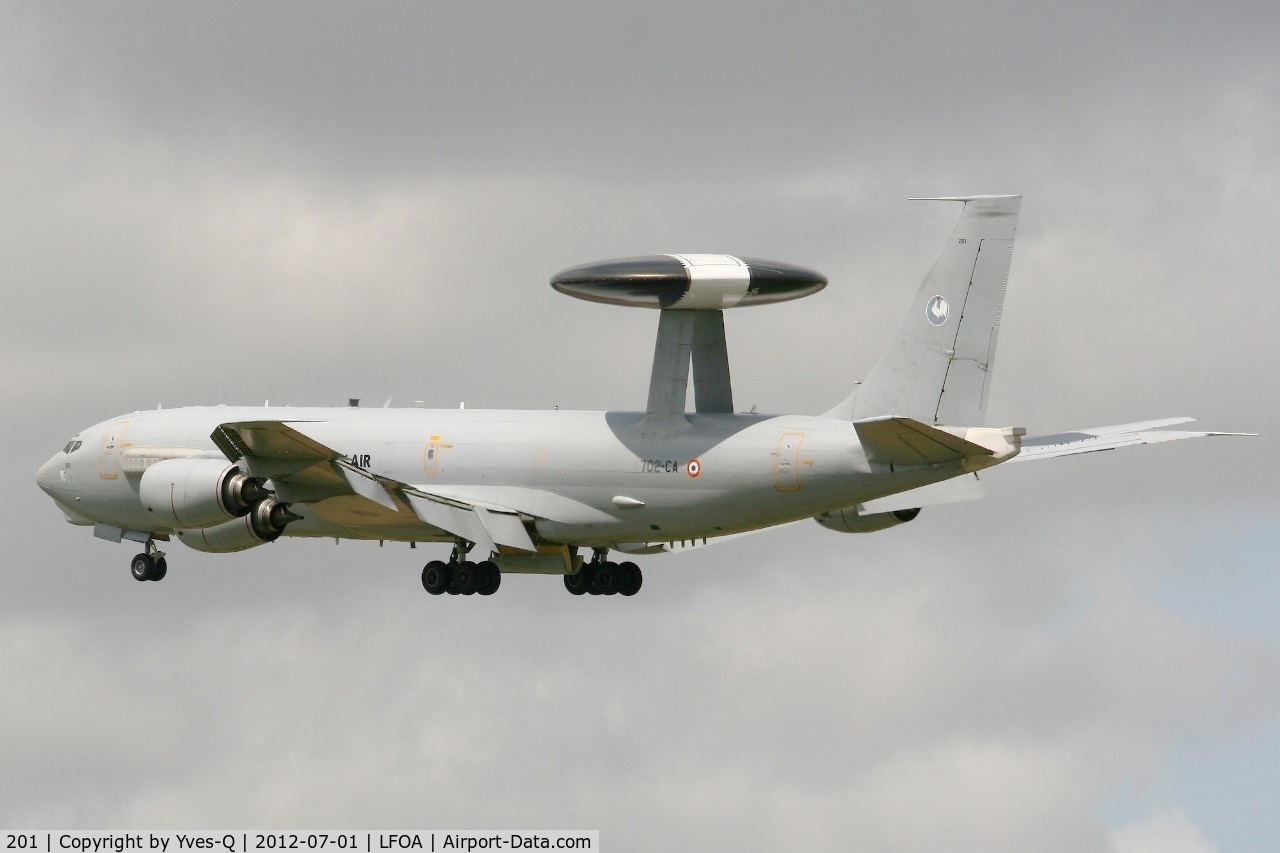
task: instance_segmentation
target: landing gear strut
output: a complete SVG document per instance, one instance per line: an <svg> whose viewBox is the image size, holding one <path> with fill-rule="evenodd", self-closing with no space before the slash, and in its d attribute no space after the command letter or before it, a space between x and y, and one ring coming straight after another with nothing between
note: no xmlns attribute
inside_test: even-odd
<svg viewBox="0 0 1280 853"><path fill-rule="evenodd" d="M634 595L642 587L643 577L640 568L633 562L614 563L606 560L607 549L597 549L589 563L584 563L576 574L564 574L564 585L571 594L611 595L620 594L626 596Z"/></svg>
<svg viewBox="0 0 1280 853"><path fill-rule="evenodd" d="M149 539L145 544L145 551L135 556L131 563L131 572L135 580L142 581L158 581L163 579L167 573L167 563L164 552L157 550L153 540Z"/></svg>
<svg viewBox="0 0 1280 853"><path fill-rule="evenodd" d="M431 561L424 568L422 574L422 585L429 594L438 595L445 593L467 595L478 594L488 596L496 592L501 583L501 573L498 566L490 560L475 562L464 560L473 545L459 539L449 562Z"/></svg>

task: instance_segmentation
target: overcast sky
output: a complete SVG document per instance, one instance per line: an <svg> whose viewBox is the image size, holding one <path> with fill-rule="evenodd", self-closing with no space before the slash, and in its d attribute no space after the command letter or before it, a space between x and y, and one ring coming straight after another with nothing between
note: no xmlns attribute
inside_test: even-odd
<svg viewBox="0 0 1280 853"><path fill-rule="evenodd" d="M607 850L741 849L1230 851L1280 848L1280 582L1275 454L1280 248L1280 11L1274 2L1174 3L685 3L6 3L0 6L0 348L10 477L2 484L8 557L0 586L0 824L12 828L598 828ZM736 402L765 411L822 412L846 395L883 349L959 210L908 196L1011 192L1024 195L988 421L1043 432L1177 415L1264 437L1187 442L991 471L985 501L926 510L912 525L856 537L802 524L689 554L646 558L640 596L571 598L556 578L509 576L494 598L427 597L418 586L421 564L447 549L287 541L229 557L171 547L167 580L139 586L127 573L133 551L70 526L34 484L35 469L81 427L133 409L211 403L339 404L349 396L446 407L633 409L644 404L656 314L567 300L546 285L552 272L590 260L655 252L729 252L821 269L832 284L811 299L727 315Z"/></svg>

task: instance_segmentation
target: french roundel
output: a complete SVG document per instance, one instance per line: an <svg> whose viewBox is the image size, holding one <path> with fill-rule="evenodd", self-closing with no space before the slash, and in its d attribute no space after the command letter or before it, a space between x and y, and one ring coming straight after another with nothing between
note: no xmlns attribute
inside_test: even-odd
<svg viewBox="0 0 1280 853"><path fill-rule="evenodd" d="M701 468L700 461L697 459L692 459L687 464L687 472L690 477L696 478L700 474Z"/></svg>

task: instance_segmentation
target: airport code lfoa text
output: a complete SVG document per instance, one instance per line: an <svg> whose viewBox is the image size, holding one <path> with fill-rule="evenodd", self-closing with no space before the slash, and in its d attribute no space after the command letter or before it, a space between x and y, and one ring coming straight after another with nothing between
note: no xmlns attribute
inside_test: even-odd
<svg viewBox="0 0 1280 853"><path fill-rule="evenodd" d="M147 851L151 853L187 853L191 851L212 851L216 853L255 853L259 851L326 850L335 851L459 851L518 850L558 850L599 851L599 831L432 831L397 832L336 832L268 833L238 831L215 833L48 831L4 834L0 853L11 851L71 851L75 853L125 853L129 851Z"/></svg>

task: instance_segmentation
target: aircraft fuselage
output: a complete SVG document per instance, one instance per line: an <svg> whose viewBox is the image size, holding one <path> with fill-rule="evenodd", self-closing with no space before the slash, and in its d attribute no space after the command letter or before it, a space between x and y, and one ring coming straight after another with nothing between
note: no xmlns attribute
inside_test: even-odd
<svg viewBox="0 0 1280 853"><path fill-rule="evenodd" d="M74 523L110 525L125 530L170 534L138 496L140 476L156 460L197 455L224 458L209 436L221 423L282 420L344 455L345 461L371 475L428 488L435 495L465 489L466 500L514 508L528 515L538 535L547 541L596 547L717 536L791 521L966 473L960 463L918 467L890 472L887 466L869 463L850 421L796 415L696 414L646 421L642 412L624 412L242 407L217 406L136 412L96 424L79 434L80 448L56 455L41 469L38 480ZM415 541L452 541L454 537L422 521L405 507L387 508L352 494L311 501L304 486L281 484L275 487L302 518L289 525L284 535Z"/></svg>

